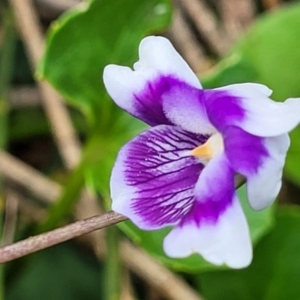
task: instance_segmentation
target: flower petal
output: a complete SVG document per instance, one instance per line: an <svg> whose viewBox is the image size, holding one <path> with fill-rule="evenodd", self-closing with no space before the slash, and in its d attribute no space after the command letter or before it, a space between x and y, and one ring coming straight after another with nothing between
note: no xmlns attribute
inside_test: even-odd
<svg viewBox="0 0 300 300"><path fill-rule="evenodd" d="M164 249L167 255L171 257L185 257L197 252L206 260L213 264L218 265L224 264L232 268L238 269L246 267L251 263L252 257L252 248L249 230L246 218L237 198L235 197L227 208L219 217L216 223L204 222L198 224L192 217L173 229L167 236L164 241ZM196 219L198 213L195 210Z"/></svg>
<svg viewBox="0 0 300 300"><path fill-rule="evenodd" d="M197 89L185 83L172 84L172 85L168 92L162 95L163 103L163 109L167 118L173 123L188 131L193 132L199 134L212 134L216 132L216 130L210 122L207 117L206 111L203 102L203 96L205 91Z"/></svg>
<svg viewBox="0 0 300 300"><path fill-rule="evenodd" d="M112 173L111 184L112 209L128 217L138 226L143 229L154 229L176 224L180 221L190 208L193 202L194 192L194 188L203 167L199 160L189 155L190 151L198 145L204 143L208 137L201 136L186 132L177 127L168 125L159 125L144 132L125 145L120 151Z"/></svg>
<svg viewBox="0 0 300 300"><path fill-rule="evenodd" d="M283 135L276 137L265 138L265 145L269 153L269 157L265 159L262 165L255 176L248 176L247 183L247 190L248 198L249 202L253 209L259 210L264 208L270 205L275 199L278 195L281 188L282 182L282 176L283 168L285 161L286 154L290 144L290 140L288 134L283 134Z"/></svg>
<svg viewBox="0 0 300 300"><path fill-rule="evenodd" d="M201 85L199 81L187 64L174 48L168 40L162 37L157 37L151 36L142 40L139 49L139 61L134 64L134 71L127 67L112 65L105 67L103 77L104 83L108 92L116 104L134 116L153 126L160 124L170 124L170 120L167 120L162 109L161 95L170 88L168 79L172 79L178 82L184 82L189 85L200 89Z"/></svg>
<svg viewBox="0 0 300 300"><path fill-rule="evenodd" d="M246 219L234 191L233 180L234 172L230 168L224 156L220 155L219 157L212 160L201 174L196 188L197 198L191 210L177 227L171 231L164 241L164 249L167 255L174 257L185 257L194 253L200 253L207 261L218 265L225 264L233 268L241 268L249 265L252 258L252 251L249 230Z"/></svg>
<svg viewBox="0 0 300 300"><path fill-rule="evenodd" d="M231 166L237 172L243 175L247 178L247 182L248 198L249 202L254 209L263 209L272 203L277 196L281 187L282 170L289 145L289 138L287 134L275 137L263 138L252 135L237 127L230 126L225 129L224 135L225 151Z"/></svg>
<svg viewBox="0 0 300 300"><path fill-rule="evenodd" d="M207 91L208 99L206 102L209 118L215 126L219 128L218 124L223 127L230 125L238 126L251 134L264 137L277 136L289 132L299 124L300 120L300 99L289 99L284 102L276 102L270 99L271 90L264 86L259 84L249 83L231 85L213 90ZM223 93L223 97L219 96ZM226 119L224 123L224 118Z"/></svg>
<svg viewBox="0 0 300 300"><path fill-rule="evenodd" d="M224 264L232 268L242 268L246 267L251 263L252 257L252 249L249 230L245 216L236 197L232 202L222 214L215 224L209 223L203 223L200 226L194 222L187 222L173 229L164 240L164 249L168 256L173 257L185 257L197 252L202 255L204 259L213 264L218 265Z"/></svg>

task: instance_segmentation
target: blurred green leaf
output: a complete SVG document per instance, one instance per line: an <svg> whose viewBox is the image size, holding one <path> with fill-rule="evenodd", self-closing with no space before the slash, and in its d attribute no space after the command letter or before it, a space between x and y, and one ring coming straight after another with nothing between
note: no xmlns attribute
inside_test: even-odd
<svg viewBox="0 0 300 300"><path fill-rule="evenodd" d="M300 254L299 256L300 242L299 236L300 228L300 211L299 207L279 207L277 215L275 228L264 238L259 243L255 249L253 263L246 269L238 271L227 271L206 273L199 276L202 292L207 300L217 300L221 299L228 300L236 299L243 300L257 299L264 300L281 300L285 299L294 300L299 300L300 290L299 280L300 274Z"/></svg>
<svg viewBox="0 0 300 300"><path fill-rule="evenodd" d="M77 8L67 13L53 24L48 35L46 51L39 68L39 76L46 78L73 104L83 110L92 121L99 119L106 124L108 118L111 124L110 110L114 103L109 99L102 83L102 73L105 66L111 63L130 65L136 60L139 41L147 34L161 30L170 22L170 3L166 0L91 0L86 8Z"/></svg>
<svg viewBox="0 0 300 300"><path fill-rule="evenodd" d="M168 257L164 254L162 246L164 238L171 229L167 228L160 230L148 232L139 229L129 221L125 221L119 225L134 241L142 246L148 252L170 267L178 271L183 271L192 273L224 269L227 267L221 267L215 266L205 261L198 255L193 255L187 258L181 259L173 259ZM245 213L249 224L253 243L255 243L265 234L270 230L273 224L273 207L269 207L269 208L259 212L252 210L249 206L246 199L246 190L244 186L237 190Z"/></svg>
<svg viewBox="0 0 300 300"><path fill-rule="evenodd" d="M66 243L48 249L38 253L34 254L27 258L27 262L21 270L12 270L13 279L9 279L7 291L5 299L10 300L31 300L36 299L51 300L55 299L64 300L81 300L83 299L96 300L104 299L101 297L103 286L99 283L105 281L98 278L102 276L102 270L96 259L89 254L79 251L72 247L72 243Z"/></svg>

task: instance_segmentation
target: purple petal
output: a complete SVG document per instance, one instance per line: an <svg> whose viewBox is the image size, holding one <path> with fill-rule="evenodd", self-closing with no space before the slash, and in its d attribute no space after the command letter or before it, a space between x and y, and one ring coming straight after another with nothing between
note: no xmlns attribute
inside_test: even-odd
<svg viewBox="0 0 300 300"><path fill-rule="evenodd" d="M240 98L233 95L226 91L215 89L217 90L206 90L203 98L203 102L206 108L207 115L211 123L221 132L229 125L236 124L243 121L245 117L245 112L240 102Z"/></svg>
<svg viewBox="0 0 300 300"><path fill-rule="evenodd" d="M177 224L189 210L193 202L195 185L202 170L203 166L198 159L190 156L190 151L207 140L207 137L194 134L184 131L178 127L167 125L160 125L144 132L132 140L121 149L112 173L111 182L112 209L128 217L138 226L143 229L154 229L163 227L169 225Z"/></svg>
<svg viewBox="0 0 300 300"><path fill-rule="evenodd" d="M250 134L237 127L230 126L232 127L227 127L224 133L225 151L229 161L233 169L247 178L247 189L249 202L254 209L263 209L272 203L279 193L281 186L282 172L287 151L289 147L289 138L287 134L276 137L262 138Z"/></svg>
<svg viewBox="0 0 300 300"><path fill-rule="evenodd" d="M207 114L205 108L203 104L203 97L206 92L200 89L195 88L183 82L178 82L173 81L169 81L169 87L168 91L162 94L163 104L163 109L168 119L174 124L190 132L193 132L199 134L211 134L217 131L207 118Z"/></svg>
<svg viewBox="0 0 300 300"><path fill-rule="evenodd" d="M263 138L252 135L237 127L232 126L228 126L223 133L225 151L231 166L236 172L240 173L245 176L252 175L256 174L258 170L263 163L265 159L269 156L268 152L264 144L264 140Z"/></svg>
<svg viewBox="0 0 300 300"><path fill-rule="evenodd" d="M148 124L152 126L163 124L170 125L173 123L166 116L165 112L163 111L162 100L163 95L168 94L175 87L184 85L184 83L175 78L168 76L161 76L152 81L147 82L144 88L140 91L134 94L134 101L133 106L136 113L136 117L142 120ZM171 99L176 103L179 100L176 98Z"/></svg>
<svg viewBox="0 0 300 300"><path fill-rule="evenodd" d="M276 102L269 98L272 91L265 86L260 84L249 83L231 85L206 92L205 103L209 119L220 132L225 127L230 125L237 126L254 135L264 137L278 136L290 131L298 125L300 121L300 99L289 99L282 103Z"/></svg>
<svg viewBox="0 0 300 300"><path fill-rule="evenodd" d="M162 124L171 124L165 115L162 109L162 94L168 91L174 82L183 82L196 88L201 89L201 84L193 72L167 39L160 37L148 37L142 40L139 49L139 61L134 64L134 71L127 67L112 65L106 67L103 75L104 83L108 92L117 105L118 105L129 113L152 126Z"/></svg>

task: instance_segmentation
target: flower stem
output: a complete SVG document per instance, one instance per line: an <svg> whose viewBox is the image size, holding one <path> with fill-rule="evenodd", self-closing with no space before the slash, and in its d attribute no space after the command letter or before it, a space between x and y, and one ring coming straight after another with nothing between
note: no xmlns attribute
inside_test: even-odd
<svg viewBox="0 0 300 300"><path fill-rule="evenodd" d="M116 300L120 299L121 270L120 266L119 247L119 235L118 228L111 227L106 230L106 236L107 254L108 252L106 263L106 268L105 295L104 300Z"/></svg>

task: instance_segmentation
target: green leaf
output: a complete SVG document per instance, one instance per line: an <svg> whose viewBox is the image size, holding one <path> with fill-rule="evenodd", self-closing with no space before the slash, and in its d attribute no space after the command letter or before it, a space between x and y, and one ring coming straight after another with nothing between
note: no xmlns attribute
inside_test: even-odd
<svg viewBox="0 0 300 300"><path fill-rule="evenodd" d="M191 273L213 270L225 269L225 267L221 267L215 266L205 261L198 255L193 255L187 258L181 259L171 259L164 254L162 247L164 238L170 230L170 228L149 232L140 230L129 221L127 221L120 224L121 229L125 231L128 236L132 238L135 242L139 244L147 251L168 266L178 271L183 271ZM246 199L246 191L244 186L237 190L250 227L251 235L253 243L255 243L265 234L269 231L273 224L273 207L269 207L269 208L259 212L253 211L249 206Z"/></svg>
<svg viewBox="0 0 300 300"><path fill-rule="evenodd" d="M20 265L14 265L12 275L9 280L5 299L10 300L29 300L36 299L51 300L55 299L64 300L79 300L83 299L96 300L103 299L103 291L104 275L100 265L93 255L84 255L84 252L76 250L71 243L66 243L42 251L38 253L33 254L26 259L26 264Z"/></svg>
<svg viewBox="0 0 300 300"><path fill-rule="evenodd" d="M138 45L141 39L147 34L156 32L166 27L170 20L170 3L166 0L92 0L85 9L79 8L70 11L53 24L48 35L46 51L38 72L39 76L47 79L68 99L70 103L75 105L85 112L91 121L101 118L102 123L109 124L114 121L111 117L111 110L115 107L105 92L102 80L102 73L105 66L110 63L130 65L136 60Z"/></svg>
<svg viewBox="0 0 300 300"><path fill-rule="evenodd" d="M300 228L300 211L299 207L279 207L276 219L276 225L273 231L268 234L265 238L261 240L255 249L253 263L246 269L238 271L232 271L214 272L203 274L199 277L201 287L204 295L207 300L221 299L228 300L236 299L243 300L257 299L266 300L280 300L284 299L295 300L299 300L300 290L299 280L300 274L300 254L299 256L300 242L299 236Z"/></svg>

